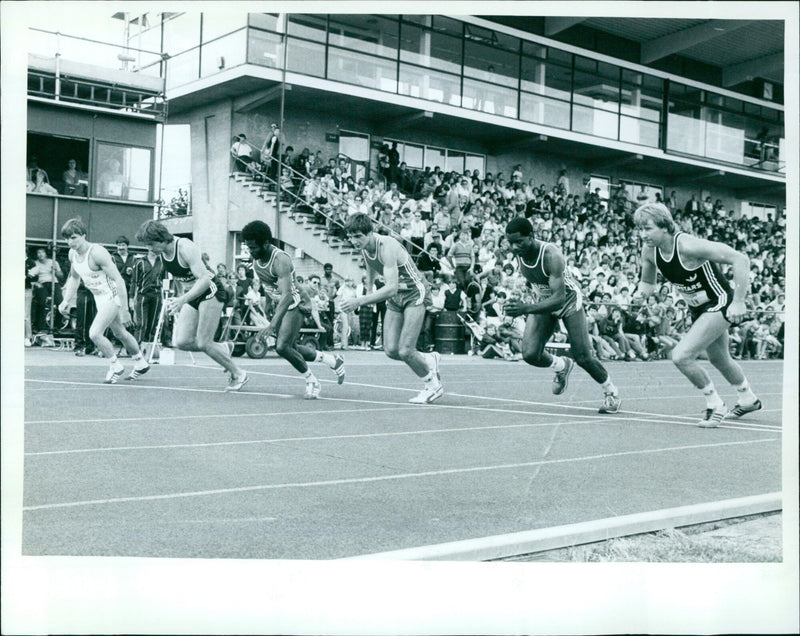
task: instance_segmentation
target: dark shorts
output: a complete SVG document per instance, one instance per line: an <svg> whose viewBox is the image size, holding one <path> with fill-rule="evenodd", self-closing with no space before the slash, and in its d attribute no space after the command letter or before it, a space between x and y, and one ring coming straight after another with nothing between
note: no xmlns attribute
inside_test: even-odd
<svg viewBox="0 0 800 636"><path fill-rule="evenodd" d="M719 305L719 300L713 300L695 307L689 306L688 309L694 323L702 314L706 313L721 312L726 321L732 324L734 324L727 316L727 311L733 300L733 294L728 294L727 302L721 307Z"/></svg>
<svg viewBox="0 0 800 636"><path fill-rule="evenodd" d="M401 313L403 313L406 308L417 305L422 306L426 308L432 304L430 293L426 285L424 286L422 292L416 287L399 291L395 296L387 300L387 309Z"/></svg>
<svg viewBox="0 0 800 636"><path fill-rule="evenodd" d="M228 299L228 295L226 291L222 286L218 284L218 280L215 276L211 281L211 285L205 293L198 297L188 302L187 304L197 310L199 310L199 305L203 302L216 298L220 302L224 304Z"/></svg>

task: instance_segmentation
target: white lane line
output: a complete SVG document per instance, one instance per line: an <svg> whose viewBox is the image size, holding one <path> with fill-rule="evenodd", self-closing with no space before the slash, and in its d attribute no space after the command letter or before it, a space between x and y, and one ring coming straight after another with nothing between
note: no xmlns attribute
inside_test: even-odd
<svg viewBox="0 0 800 636"><path fill-rule="evenodd" d="M465 432L476 431L487 431L526 428L544 428L553 426L551 422L543 423L514 424L491 426L455 427L449 428L386 432L294 437L216 442L172 444L107 447L25 452L24 456L38 456L117 451L133 451L137 450L197 448L290 442L391 437ZM586 420L567 422L559 422L559 425L570 425L585 424ZM603 420L628 420L618 417L610 417ZM356 413L371 409L355 409ZM343 411L332 411L328 413L345 412Z"/></svg>
<svg viewBox="0 0 800 636"><path fill-rule="evenodd" d="M26 382L67 385L75 385L95 388L98 387L106 387L111 390L117 390L121 388L128 389L172 391L181 391L205 393L218 394L241 395L252 395L285 398L293 398L299 395L294 395L265 392L246 391L236 392L227 392L223 389L205 389L186 387L138 384L131 382L119 383L114 385L110 385L99 382L85 382L54 380L26 379Z"/></svg>
<svg viewBox="0 0 800 636"><path fill-rule="evenodd" d="M421 405L416 408L461 410L522 415L539 415L557 418L583 418L594 421L601 422L609 418L599 416L595 408L551 403L453 393L448 395L473 399L534 406L591 411L594 415L583 416L572 413L563 413L552 411L527 411L476 406L452 405L438 403ZM697 421L697 417L623 410L621 413L627 416L627 421L644 421L669 424L690 425ZM333 401L379 405L389 405L407 407L407 403L349 398L322 397L320 401ZM115 386L124 386L128 388L147 389L216 393L225 393L220 390L198 389L178 387L161 387L128 384ZM270 393L247 391L238 395L264 396L288 398L297 396ZM61 384L76 384L89 386L113 386L103 384L63 381L31 380L37 382L43 382ZM416 392L416 389L386 386L379 388ZM722 427L731 428L740 428L723 424ZM373 385L356 385L360 386L375 386ZM557 425L556 421L549 425Z"/></svg>
<svg viewBox="0 0 800 636"><path fill-rule="evenodd" d="M321 410L294 411L278 412L260 412L250 413L200 414L186 415L174 414L166 416L143 416L123 418L73 419L57 420L26 420L24 424L55 424L125 422L151 422L167 420L201 419L238 418L261 417L278 417L282 416L291 417L299 415L327 415L343 413L354 413L388 411L398 410L398 406L403 410L414 410L418 407L406 405L395 405L395 407Z"/></svg>
<svg viewBox="0 0 800 636"><path fill-rule="evenodd" d="M763 443L778 441L778 437L767 439L688 445L612 453L562 459L545 460L498 465L428 471L369 477L340 479L306 482L293 482L278 484L268 484L231 488L128 497L112 498L45 504L23 507L24 512L40 510L120 503L148 501L219 495L247 492L300 488L320 487L392 481L459 474L504 470L536 466L574 463L608 459L626 456L651 454Z"/></svg>

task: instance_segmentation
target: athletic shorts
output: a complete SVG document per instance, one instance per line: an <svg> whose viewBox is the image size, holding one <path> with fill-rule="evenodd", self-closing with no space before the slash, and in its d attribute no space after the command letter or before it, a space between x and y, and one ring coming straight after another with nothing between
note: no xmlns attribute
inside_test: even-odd
<svg viewBox="0 0 800 636"><path fill-rule="evenodd" d="M733 295L732 293L728 295L727 302L721 307L719 307L719 301L716 299L695 307L689 306L688 308L693 322L697 320L702 314L706 313L721 312L726 321L732 324L734 324L727 316L727 311L733 300Z"/></svg>
<svg viewBox="0 0 800 636"><path fill-rule="evenodd" d="M549 313L557 318L564 318L568 317L582 309L583 304L582 301L582 294L568 290L567 293L565 303L558 309Z"/></svg>
<svg viewBox="0 0 800 636"><path fill-rule="evenodd" d="M387 309L401 313L407 308L413 306L422 306L426 308L432 304L430 293L426 285L422 294L417 287L400 291L387 301L386 305Z"/></svg>
<svg viewBox="0 0 800 636"><path fill-rule="evenodd" d="M209 289L202 295L186 303L198 311L201 303L215 298L223 304L227 301L228 295L226 291L222 286L218 284L218 280L215 276L211 281Z"/></svg>

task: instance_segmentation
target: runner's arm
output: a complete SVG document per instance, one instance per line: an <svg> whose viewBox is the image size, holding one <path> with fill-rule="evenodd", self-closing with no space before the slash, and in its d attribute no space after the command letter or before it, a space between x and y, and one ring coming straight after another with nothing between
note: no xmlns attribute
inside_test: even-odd
<svg viewBox="0 0 800 636"><path fill-rule="evenodd" d="M89 256L95 263L108 277L116 286L116 290L120 300L120 318L123 324L127 324L130 320L126 285L109 252L102 245L97 245L92 251Z"/></svg>
<svg viewBox="0 0 800 636"><path fill-rule="evenodd" d="M213 275L211 271L207 268L202 259L201 252L195 244L188 241L178 241L176 248L176 259L181 259L188 265L196 279L191 288L179 297L173 300L178 304L185 304L201 296L210 288Z"/></svg>
<svg viewBox="0 0 800 636"><path fill-rule="evenodd" d="M273 270L277 276L277 284L280 294L280 299L275 307L272 317L266 331L267 335L271 334L287 312L289 306L292 302L292 264L289 255L278 254L273 266Z"/></svg>
<svg viewBox="0 0 800 636"><path fill-rule="evenodd" d="M637 287L637 291L641 293L646 297L651 295L655 290L657 271L657 267L654 258L654 250L647 246L643 246L641 257L641 274L640 281Z"/></svg>

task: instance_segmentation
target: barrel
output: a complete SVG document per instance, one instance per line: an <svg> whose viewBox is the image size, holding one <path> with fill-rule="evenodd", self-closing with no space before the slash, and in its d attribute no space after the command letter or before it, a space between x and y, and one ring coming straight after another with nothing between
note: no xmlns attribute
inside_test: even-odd
<svg viewBox="0 0 800 636"><path fill-rule="evenodd" d="M465 328L456 312L450 311L444 311L439 314L436 321L435 330L436 339L435 346L437 352L444 354L464 354L466 350Z"/></svg>

